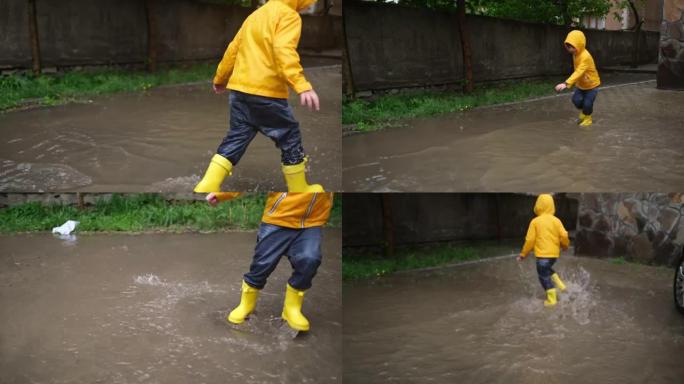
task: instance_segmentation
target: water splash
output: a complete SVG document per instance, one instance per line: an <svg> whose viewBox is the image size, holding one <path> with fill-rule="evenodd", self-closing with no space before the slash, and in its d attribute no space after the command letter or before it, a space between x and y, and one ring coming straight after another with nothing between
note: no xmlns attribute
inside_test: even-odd
<svg viewBox="0 0 684 384"><path fill-rule="evenodd" d="M535 293L535 288L531 282L532 281L536 281L536 276L532 276L523 265L523 262L517 262L518 272L518 278L520 286L523 287L524 292L526 297L532 297Z"/></svg>
<svg viewBox="0 0 684 384"><path fill-rule="evenodd" d="M562 312L568 313L581 325L588 325L591 321L590 315L598 300L598 293L591 279L591 275L584 267L580 266L575 270L565 271L565 282L568 289L560 295L560 305Z"/></svg>
<svg viewBox="0 0 684 384"><path fill-rule="evenodd" d="M159 277L153 274L147 274L143 275L137 276L134 279L135 283L141 285L159 286L165 284L159 278Z"/></svg>
<svg viewBox="0 0 684 384"><path fill-rule="evenodd" d="M565 292L558 291L558 297L559 303L554 309L553 314L555 318L569 317L575 320L579 325L588 325L591 321L590 315L598 300L595 285L592 281L590 273L580 265L576 268L566 268L558 273L565 283L567 288ZM541 312L543 308L540 302L539 295L540 289L537 274L532 272L521 263L517 263L518 267L518 281L523 290L525 298L516 301L515 306L519 308L526 313L534 313Z"/></svg>

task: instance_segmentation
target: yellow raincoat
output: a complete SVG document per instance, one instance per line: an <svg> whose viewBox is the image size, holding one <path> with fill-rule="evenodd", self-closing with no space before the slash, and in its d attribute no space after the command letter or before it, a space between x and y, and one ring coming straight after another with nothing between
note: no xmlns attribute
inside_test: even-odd
<svg viewBox="0 0 684 384"><path fill-rule="evenodd" d="M548 194L542 194L537 199L534 209L536 216L530 223L523 248L520 254L524 258L533 248L536 257L541 258L558 258L560 254L560 249L561 245L565 250L569 245L569 240L568 233L559 219L554 216L555 210L555 206L552 196Z"/></svg>
<svg viewBox="0 0 684 384"><path fill-rule="evenodd" d="M333 193L328 192L312 193L271 192L270 191L262 217L262 222L288 228L305 228L321 226L325 225L330 215L333 199ZM232 192L223 192L217 194L217 200L224 201L232 199L240 195L240 193Z"/></svg>
<svg viewBox="0 0 684 384"><path fill-rule="evenodd" d="M271 0L249 15L228 47L217 69L213 82L218 85L227 85L228 89L265 97L288 98L288 86L294 89L298 94L312 89L312 85L305 79L298 54L296 50L301 34L302 21L298 12L314 4L317 0Z"/></svg>
<svg viewBox="0 0 684 384"><path fill-rule="evenodd" d="M592 56L586 48L586 38L582 31L577 30L573 30L566 36L565 43L572 45L577 50L573 57L574 72L571 75L565 82L569 88L576 84L578 89L585 90L589 90L600 86L600 79Z"/></svg>

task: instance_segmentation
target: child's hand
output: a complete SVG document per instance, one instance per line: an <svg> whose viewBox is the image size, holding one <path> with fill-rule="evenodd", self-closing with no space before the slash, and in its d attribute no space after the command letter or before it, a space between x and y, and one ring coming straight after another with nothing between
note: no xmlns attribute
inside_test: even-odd
<svg viewBox="0 0 684 384"><path fill-rule="evenodd" d="M519 254L516 258L517 261L519 262L523 261L523 257L520 255Z"/></svg>
<svg viewBox="0 0 684 384"><path fill-rule="evenodd" d="M300 101L302 106L307 106L311 110L315 108L316 111L319 111L319 100L318 96L313 89L308 91L302 92L300 95Z"/></svg>
<svg viewBox="0 0 684 384"><path fill-rule="evenodd" d="M214 93L219 94L226 92L226 88L225 84L213 84L213 89Z"/></svg>
<svg viewBox="0 0 684 384"><path fill-rule="evenodd" d="M567 86L565 83L561 83L555 86L555 90L556 92L560 92L568 87Z"/></svg>
<svg viewBox="0 0 684 384"><path fill-rule="evenodd" d="M219 202L217 196L217 194L212 192L207 195L205 199L211 206L216 206Z"/></svg>

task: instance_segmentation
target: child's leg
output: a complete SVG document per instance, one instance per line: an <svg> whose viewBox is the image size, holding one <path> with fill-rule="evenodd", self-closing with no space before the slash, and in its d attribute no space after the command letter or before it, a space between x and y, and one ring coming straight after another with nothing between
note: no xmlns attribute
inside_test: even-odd
<svg viewBox="0 0 684 384"><path fill-rule="evenodd" d="M306 158L302 143L299 126L286 99L269 98L250 95L250 124L258 127L259 131L272 140L281 151L282 168L289 192L323 192L323 188L319 185L309 185L305 176L305 166Z"/></svg>
<svg viewBox="0 0 684 384"><path fill-rule="evenodd" d="M301 331L308 331L310 326L308 320L302 313L302 308L305 290L311 287L311 283L321 262L321 253L320 249L321 235L321 227L314 227L298 230L301 232L292 243L288 251L288 256L294 270L292 275L287 284L285 299L283 307L282 318L287 321L288 325L292 328Z"/></svg>
<svg viewBox="0 0 684 384"><path fill-rule="evenodd" d="M313 278L316 274L317 270L321 263L321 227L313 227L311 228L302 229L300 235L291 243L288 253L289 260L293 268L293 272L288 282L293 288L303 291L311 287Z"/></svg>
<svg viewBox="0 0 684 384"><path fill-rule="evenodd" d="M584 91L583 91L578 88L576 88L573 93L572 97L572 101L576 108L579 109L583 109L585 96Z"/></svg>
<svg viewBox="0 0 684 384"><path fill-rule="evenodd" d="M255 250L255 254L248 273L244 275L241 298L240 304L230 312L227 318L228 321L235 324L241 324L252 312L256 306L256 302L259 292L265 285L268 277L276 267L280 258L286 251L293 239L296 237L297 231L288 228L284 228L273 225L262 223L259 229Z"/></svg>
<svg viewBox="0 0 684 384"><path fill-rule="evenodd" d="M555 263L556 259L552 258L536 258L536 266L539 280L541 284L545 291L547 291L554 288L554 285L550 277L555 273L552 268L553 264Z"/></svg>
<svg viewBox="0 0 684 384"><path fill-rule="evenodd" d="M552 267L556 260L555 258L537 258L537 269L540 282L544 288L547 298L544 302L544 306L548 307L552 307L556 305L557 301L557 293L554 285L551 276L555 274Z"/></svg>
<svg viewBox="0 0 684 384"><path fill-rule="evenodd" d="M286 253L292 242L296 237L299 232L295 229L286 228L264 223L262 223L259 229L254 257L250 266L250 271L244 275L244 281L250 286L257 289L261 289L265 286L267 279L275 269L282 255Z"/></svg>
<svg viewBox="0 0 684 384"><path fill-rule="evenodd" d="M261 133L270 138L281 151L281 160L284 165L293 165L301 163L304 159L305 155L301 140L301 136L299 125L292 112L291 108L288 104L286 99L277 99L251 96L250 105L250 110L252 118L252 123L258 128Z"/></svg>
<svg viewBox="0 0 684 384"><path fill-rule="evenodd" d="M594 89L587 91L585 91L585 95L582 106L583 113L586 115L591 115L593 112L593 105L597 96L598 92L598 88L594 88Z"/></svg>
<svg viewBox="0 0 684 384"><path fill-rule="evenodd" d="M233 166L237 164L251 141L255 136L257 131L249 124L249 118L248 109L244 102L244 94L239 92L231 91L229 98L231 107L230 130L217 149L217 154L214 155L203 177L193 190L199 193L219 192L221 185L226 177L231 175Z"/></svg>
<svg viewBox="0 0 684 384"><path fill-rule="evenodd" d="M233 166L237 165L249 145L256 135L257 131L250 123L250 114L249 107L246 103L249 95L235 91L231 91L229 96L230 100L230 128L227 134L217 149L217 153L230 161Z"/></svg>

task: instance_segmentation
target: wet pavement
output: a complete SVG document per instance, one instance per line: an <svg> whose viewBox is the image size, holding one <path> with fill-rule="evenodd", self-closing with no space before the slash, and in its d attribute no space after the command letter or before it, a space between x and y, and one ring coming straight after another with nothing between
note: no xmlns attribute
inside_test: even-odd
<svg viewBox="0 0 684 384"><path fill-rule="evenodd" d="M542 306L543 291L536 277L533 260L529 259L519 265L512 257L425 272L405 273L370 281L347 283L343 285L344 329L344 383L414 382L493 383L680 383L684 375L684 317L675 310L672 299L672 269L625 264L619 265L603 260L563 256L555 268L568 285L568 291L561 294L558 306L550 310Z"/></svg>
<svg viewBox="0 0 684 384"><path fill-rule="evenodd" d="M244 324L235 327L225 321L225 316L239 301L240 280L250 263L256 233L109 235L81 235L75 242L63 241L48 235L0 236L0 352L0 383L21 383L332 383L341 381L341 321L340 230L324 230L323 261L312 287L305 297L304 310L312 325L311 332L297 336L280 320L285 287L292 268L283 258L260 296L255 314Z"/></svg>
<svg viewBox="0 0 684 384"><path fill-rule="evenodd" d="M0 191L34 192L39 191L150 192L189 192L199 180L228 129L228 95L214 95L208 84L160 87L141 93L116 94L94 98L91 102L9 112L0 114ZM310 157L309 181L320 183L328 190L341 190L341 70L340 66L306 68L305 72L321 98L321 110L313 113L300 106L297 94L291 94L290 102L301 125L304 147ZM280 152L268 138L258 134L231 176L223 185L223 189L242 191L287 190L280 167Z"/></svg>
<svg viewBox="0 0 684 384"><path fill-rule="evenodd" d="M587 128L577 126L577 112L571 102L569 93L528 102L476 109L463 113L442 115L438 117L403 120L400 127L372 133L353 135L343 139L343 175L345 191L412 191L416 192L471 191L539 192L552 190L570 192L646 190L672 190L684 186L684 112L684 92L656 90L654 81L644 83L603 88L600 92L595 105L594 124Z"/></svg>

